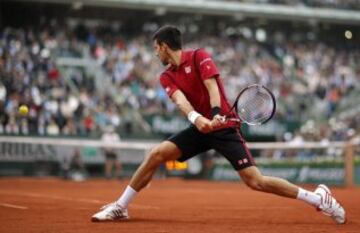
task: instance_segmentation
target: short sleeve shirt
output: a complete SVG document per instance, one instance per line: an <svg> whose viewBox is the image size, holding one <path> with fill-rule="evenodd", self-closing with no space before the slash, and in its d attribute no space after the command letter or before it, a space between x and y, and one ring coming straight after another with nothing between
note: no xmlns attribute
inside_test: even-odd
<svg viewBox="0 0 360 233"><path fill-rule="evenodd" d="M171 65L168 69L163 72L160 77L160 83L170 98L176 90L181 90L194 109L201 114L209 119L212 119L209 93L204 83L205 79L215 78L218 84L221 101L221 114L225 114L229 112L231 108L227 100L219 72L211 56L203 49L199 49L197 50L187 50L182 52L180 65L178 66Z"/></svg>

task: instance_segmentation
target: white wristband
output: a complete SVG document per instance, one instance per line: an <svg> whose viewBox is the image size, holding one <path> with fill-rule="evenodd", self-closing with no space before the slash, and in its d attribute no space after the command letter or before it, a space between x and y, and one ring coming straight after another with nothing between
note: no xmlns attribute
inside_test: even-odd
<svg viewBox="0 0 360 233"><path fill-rule="evenodd" d="M192 112L189 112L188 116L188 120L193 124L195 124L195 120L199 117L202 116L202 115L195 111L190 111Z"/></svg>

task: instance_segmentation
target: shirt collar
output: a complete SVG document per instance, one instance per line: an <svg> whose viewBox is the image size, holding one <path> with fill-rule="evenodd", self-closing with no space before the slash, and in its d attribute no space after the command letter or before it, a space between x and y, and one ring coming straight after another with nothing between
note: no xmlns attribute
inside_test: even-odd
<svg viewBox="0 0 360 233"><path fill-rule="evenodd" d="M188 59L187 52L183 50L181 52L181 60L179 66L183 65Z"/></svg>
<svg viewBox="0 0 360 233"><path fill-rule="evenodd" d="M175 70L181 66L186 62L188 61L188 55L187 51L182 50L181 53L181 58L179 66L171 65L170 69L173 70Z"/></svg>

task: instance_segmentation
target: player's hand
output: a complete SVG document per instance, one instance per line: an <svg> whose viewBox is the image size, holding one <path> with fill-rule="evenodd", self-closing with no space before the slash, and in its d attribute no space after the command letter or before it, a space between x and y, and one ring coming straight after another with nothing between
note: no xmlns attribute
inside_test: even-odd
<svg viewBox="0 0 360 233"><path fill-rule="evenodd" d="M195 125L200 132L204 133L208 133L214 130L213 129L213 128L210 120L205 117L201 116L199 116L195 121Z"/></svg>
<svg viewBox="0 0 360 233"><path fill-rule="evenodd" d="M227 123L221 115L215 115L212 120L211 123L213 130L216 130L221 129L226 127Z"/></svg>

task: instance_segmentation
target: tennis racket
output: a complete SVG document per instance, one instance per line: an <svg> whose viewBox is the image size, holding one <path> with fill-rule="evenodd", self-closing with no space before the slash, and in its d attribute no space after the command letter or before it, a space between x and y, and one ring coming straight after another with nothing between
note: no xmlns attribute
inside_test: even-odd
<svg viewBox="0 0 360 233"><path fill-rule="evenodd" d="M224 122L227 121L243 122L249 125L260 125L265 123L269 121L273 116L275 112L276 108L276 103L275 98L272 92L268 89L262 85L257 84L253 84L248 86L242 90L238 95L233 105L228 114L220 117L220 120ZM232 111L235 110L239 118L234 118L232 114L232 116L227 116L234 112Z"/></svg>

